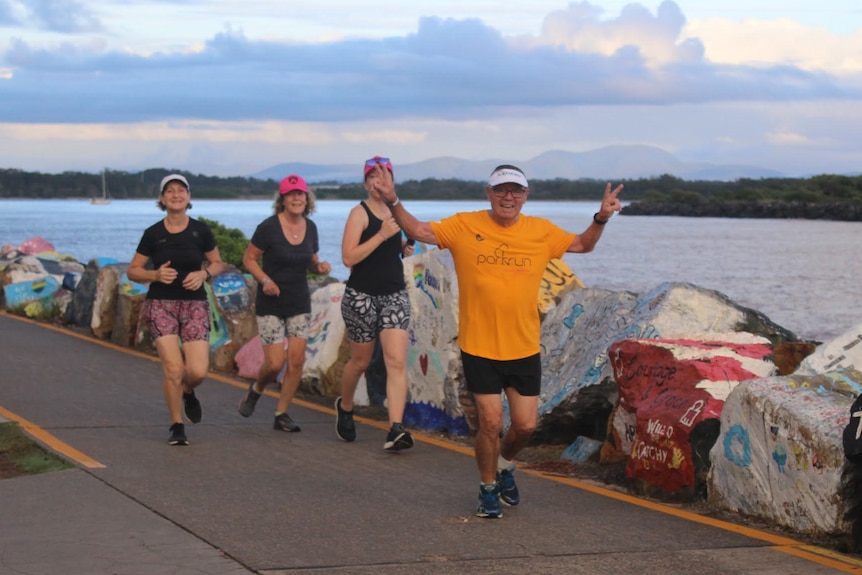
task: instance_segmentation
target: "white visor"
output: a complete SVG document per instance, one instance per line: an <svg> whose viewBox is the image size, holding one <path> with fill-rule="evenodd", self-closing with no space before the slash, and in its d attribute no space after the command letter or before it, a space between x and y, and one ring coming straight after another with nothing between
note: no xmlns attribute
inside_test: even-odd
<svg viewBox="0 0 862 575"><path fill-rule="evenodd" d="M505 183L515 183L520 185L525 188L529 187L525 176L520 170L509 168L501 168L492 173L489 179L488 186L493 187Z"/></svg>

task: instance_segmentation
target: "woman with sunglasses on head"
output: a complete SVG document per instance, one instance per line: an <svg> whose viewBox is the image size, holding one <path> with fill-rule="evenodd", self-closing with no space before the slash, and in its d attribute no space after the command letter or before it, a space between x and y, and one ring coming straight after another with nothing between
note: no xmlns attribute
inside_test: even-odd
<svg viewBox="0 0 862 575"><path fill-rule="evenodd" d="M337 416L336 433L340 439L351 443L357 437L353 418L354 395L360 378L371 362L376 340L380 339L386 371L386 392L390 429L383 447L387 451L399 451L411 448L414 442L412 436L402 425L407 396L406 359L410 318L410 302L408 298L401 259L405 249L401 231L378 189L382 179L392 179L393 169L390 159L376 156L366 161L364 168L364 186L369 196L349 212L342 241L342 256L345 266L351 269L341 306L350 342L350 358L344 368L342 376L342 395L335 400Z"/></svg>
<svg viewBox="0 0 862 575"><path fill-rule="evenodd" d="M329 274L332 265L318 260L319 240L316 224L307 217L314 212L315 203L305 181L299 175L289 175L281 181L274 206L274 214L258 225L244 254L243 266L254 276L258 283L255 306L257 323L265 358L257 376L237 409L243 417L250 417L266 387L275 379L285 363L284 339L287 338L287 367L281 382L281 388L275 412L273 427L276 431L299 432L301 427L289 417L287 411L300 383L304 365L311 310L310 293L306 273Z"/></svg>
<svg viewBox="0 0 862 575"><path fill-rule="evenodd" d="M188 216L187 211L191 207L189 182L181 174L171 174L161 180L158 207L167 213L164 219L145 230L126 273L130 280L149 284L143 314L163 367L163 391L172 421L168 443L172 445L188 445L182 414L193 424L202 420L202 409L194 391L208 373L210 316L204 283L224 270L214 236L207 225Z"/></svg>

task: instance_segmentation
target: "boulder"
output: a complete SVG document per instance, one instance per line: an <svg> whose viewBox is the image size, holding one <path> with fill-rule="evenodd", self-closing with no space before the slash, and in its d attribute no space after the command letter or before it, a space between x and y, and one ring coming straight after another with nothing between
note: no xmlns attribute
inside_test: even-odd
<svg viewBox="0 0 862 575"><path fill-rule="evenodd" d="M123 347L132 347L134 344L148 287L130 280L124 271L119 278L116 302L116 312L110 337L112 342Z"/></svg>
<svg viewBox="0 0 862 575"><path fill-rule="evenodd" d="M99 268L96 280L96 288L93 300L93 311L90 324L91 330L95 337L106 340L110 339L114 326L117 306L116 301L121 278L125 273L127 264L113 264Z"/></svg>
<svg viewBox="0 0 862 575"><path fill-rule="evenodd" d="M214 302L216 314L220 319L217 327L226 327L228 336L225 341L217 340L217 345L211 348L214 369L221 371L233 371L235 364L235 357L242 347L258 334L254 311L254 300L252 292L243 275L237 268L231 268L213 277L211 289L213 295L210 306ZM211 346L215 345L211 337Z"/></svg>
<svg viewBox="0 0 862 575"><path fill-rule="evenodd" d="M101 266L116 262L116 260L93 259L88 262L72 295L72 299L64 317L64 322L79 327L91 327L98 276Z"/></svg>
<svg viewBox="0 0 862 575"><path fill-rule="evenodd" d="M570 461L576 464L582 464L594 458L596 454L600 453L602 442L583 436L579 436L575 441L564 450L560 456L562 459Z"/></svg>
<svg viewBox="0 0 862 575"><path fill-rule="evenodd" d="M19 245L17 249L21 253L30 255L33 254L45 252L51 252L55 250L55 246L43 238L38 236L35 236L26 240Z"/></svg>
<svg viewBox="0 0 862 575"><path fill-rule="evenodd" d="M210 317L210 328L209 339L211 358L217 349L229 342L231 339L229 327L217 304L213 288L209 283L204 283L207 298Z"/></svg>
<svg viewBox="0 0 862 575"><path fill-rule="evenodd" d="M29 317L38 317L45 320L53 316L54 312L48 313L45 318L45 310L53 310L58 293L62 290L60 284L53 276L44 276L40 278L5 284L3 288L5 308L12 312L25 314Z"/></svg>
<svg viewBox="0 0 862 575"><path fill-rule="evenodd" d="M424 429L447 432L453 435L467 435L471 429L467 411L472 409L472 401L465 404L464 398L468 395L464 386L458 340L458 289L453 260L448 250L431 250L406 259L404 263L407 288L411 303L411 324L407 356L408 402L404 418L404 424Z"/></svg>
<svg viewBox="0 0 862 575"><path fill-rule="evenodd" d="M559 301L561 296L569 291L585 287L583 283L574 273L564 261L560 259L553 259L548 265L543 275L542 281L540 285L538 297L538 308L541 316L543 317L552 309L556 306Z"/></svg>
<svg viewBox="0 0 862 575"><path fill-rule="evenodd" d="M16 283L26 281L42 279L47 276L52 276L61 286L65 280L67 274L83 274L85 267L71 256L54 253L41 253L37 255L26 255L20 256L8 262L4 268L4 283Z"/></svg>
<svg viewBox="0 0 862 575"><path fill-rule="evenodd" d="M665 283L642 295L624 291L612 291L588 288L574 290L564 294L557 305L544 319L541 330L543 378L539 409L540 418L534 442L552 444L570 444L579 434L598 440L605 440L608 418L617 400L617 387L608 358L608 350L613 342L626 339L680 339L703 340L713 333L745 332L766 338L773 346L800 339L793 333L775 324L759 312L738 305L719 292L684 283Z"/></svg>
<svg viewBox="0 0 862 575"><path fill-rule="evenodd" d="M807 356L801 363L795 373L808 375L822 373L838 369L851 369L862 370L862 322L835 338L818 346L811 355Z"/></svg>
<svg viewBox="0 0 862 575"><path fill-rule="evenodd" d="M346 284L338 282L329 284L314 291L311 295L312 312L306 350L306 359L303 371L301 387L306 391L333 398L341 394L341 376L343 368L349 357L349 347L346 335L346 329L341 313L340 306Z"/></svg>
<svg viewBox="0 0 862 575"><path fill-rule="evenodd" d="M237 373L241 377L251 379L256 379L264 360L263 347L259 335L255 335L238 350L234 357ZM283 342L285 351L288 346L287 339Z"/></svg>
<svg viewBox="0 0 862 575"><path fill-rule="evenodd" d="M614 377L619 386L619 399L610 419L608 438L602 450L603 463L628 458L626 473L638 490L653 495L689 499L705 491L705 475L709 467L708 454L718 435L720 414L726 397L740 381L776 374L770 342L764 338L745 333L705 334L702 340L622 340L611 345L610 356Z"/></svg>
<svg viewBox="0 0 862 575"><path fill-rule="evenodd" d="M849 526L846 511L848 503L841 477L847 464L843 452L841 434L848 421L853 398L862 390L862 373L855 370L837 370L818 375L798 375L770 377L746 381L735 388L727 398L721 417L721 433L710 453L711 467L708 477L708 502L715 507L762 519L803 533L832 534L847 533Z"/></svg>

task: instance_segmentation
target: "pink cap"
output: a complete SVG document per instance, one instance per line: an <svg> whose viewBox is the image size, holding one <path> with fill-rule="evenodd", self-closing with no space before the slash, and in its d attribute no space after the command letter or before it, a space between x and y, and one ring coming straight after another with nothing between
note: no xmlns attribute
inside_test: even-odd
<svg viewBox="0 0 862 575"><path fill-rule="evenodd" d="M304 179L297 175L291 174L282 180L279 187L279 193L282 195L286 194L292 191L298 190L303 192L308 193L308 188Z"/></svg>

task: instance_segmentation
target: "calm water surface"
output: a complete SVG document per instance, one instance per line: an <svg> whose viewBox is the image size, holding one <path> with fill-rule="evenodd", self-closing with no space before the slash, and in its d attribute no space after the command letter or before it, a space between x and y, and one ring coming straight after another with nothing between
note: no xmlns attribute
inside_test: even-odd
<svg viewBox="0 0 862 575"><path fill-rule="evenodd" d="M666 281L687 282L724 293L739 304L759 310L774 321L804 337L826 341L862 321L862 259L858 256L862 239L862 223L801 220L756 220L631 216L617 216L608 226L594 253L584 255L568 254L564 259L587 286L638 292L647 291ZM54 244L59 252L73 255L84 263L99 255L129 262L144 229L164 216L152 200L114 200L110 205L96 206L82 200L0 200L0 242L16 245L37 234ZM223 201L194 199L190 216L214 219L251 237L257 223L272 213L272 201ZM318 201L314 219L321 234L321 259L331 262L334 276L344 280L348 272L341 262L340 245L345 218L355 201ZM599 202L527 202L523 213L545 217L574 232L584 231ZM406 201L407 208L422 220L435 220L459 211L486 209L487 202Z"/></svg>

